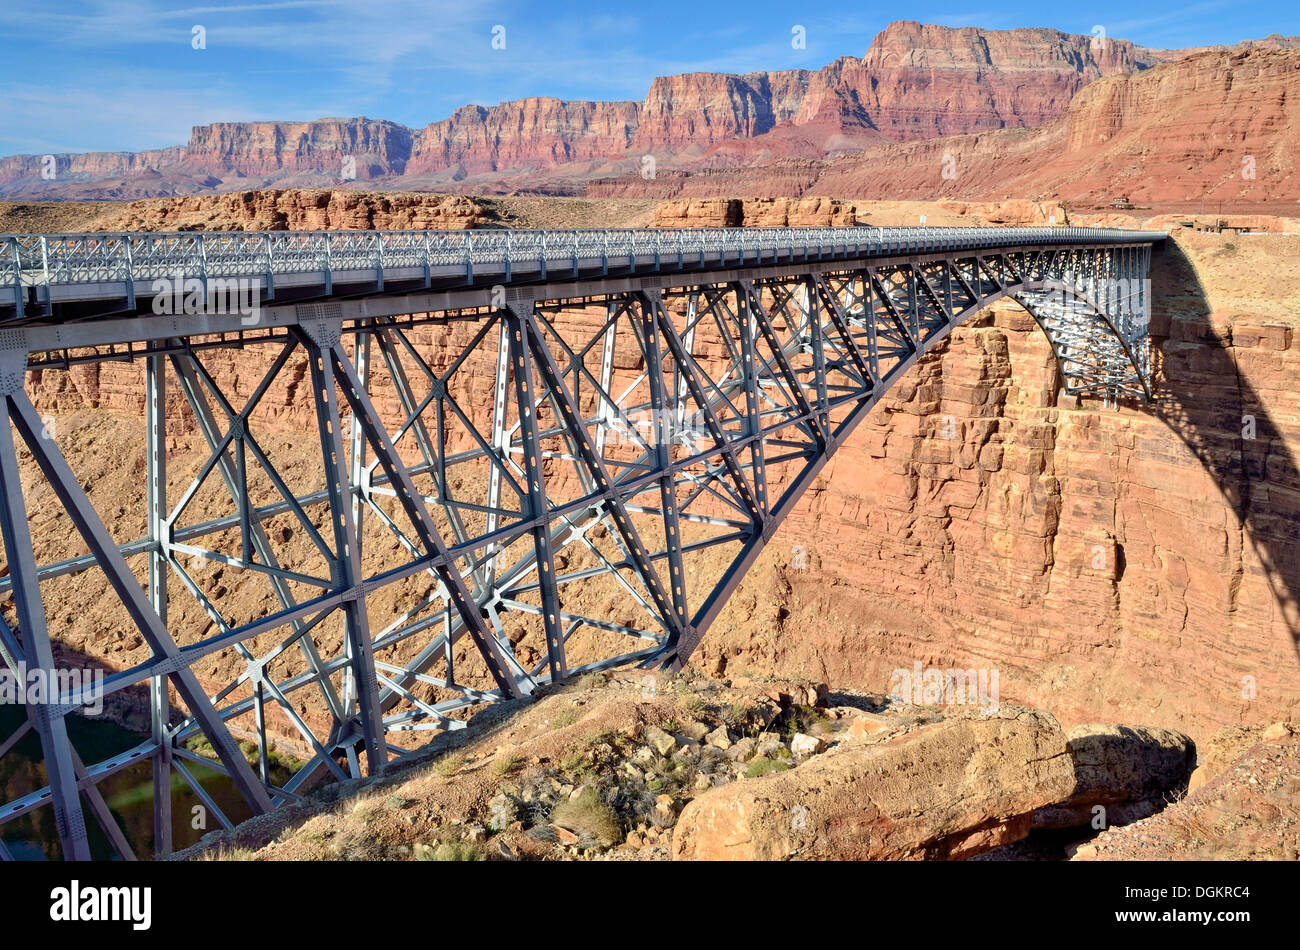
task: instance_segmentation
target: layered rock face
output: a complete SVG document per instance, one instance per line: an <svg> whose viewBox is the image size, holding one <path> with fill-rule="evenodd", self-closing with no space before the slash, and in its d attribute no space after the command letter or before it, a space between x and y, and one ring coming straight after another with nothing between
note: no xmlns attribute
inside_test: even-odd
<svg viewBox="0 0 1300 950"><path fill-rule="evenodd" d="M346 171L360 180L401 174L411 153L411 130L397 123L363 118L324 119L308 122L217 123L193 128L184 158L187 164L219 176L262 176L280 172L326 172L344 180L344 161L350 159L354 163Z"/></svg>
<svg viewBox="0 0 1300 950"><path fill-rule="evenodd" d="M175 147L137 152L94 152L54 156L53 172L56 180L63 179L85 180L111 178L177 165L184 157L184 147ZM19 155L0 158L0 184L26 179L40 179L47 166L46 157L37 155Z"/></svg>
<svg viewBox="0 0 1300 950"><path fill-rule="evenodd" d="M695 73L655 78L642 107L634 147L647 151L667 149L675 152L693 146L707 146L733 137L751 138L770 131L777 123L795 118L808 85L809 72L801 70L771 73L761 72L737 76L713 73Z"/></svg>
<svg viewBox="0 0 1300 950"><path fill-rule="evenodd" d="M640 110L637 102L573 102L538 96L492 107L466 106L444 121L432 123L414 136L409 165L410 174L424 174L452 169L459 174L495 171L505 168L548 166L620 155L629 147Z"/></svg>
<svg viewBox="0 0 1300 950"><path fill-rule="evenodd" d="M973 28L952 29L908 21L893 23L875 39L858 69L841 74L839 86L855 95L880 130L893 140L906 141L994 129L1036 126L1061 114L1081 87L1100 77L1133 73L1159 62L1158 54L1123 40L1067 34L1051 29L982 30Z"/></svg>
<svg viewBox="0 0 1300 950"><path fill-rule="evenodd" d="M694 660L703 669L784 671L886 693L893 670L926 667L999 670L1002 699L1048 708L1068 725L1102 718L1177 729L1200 741L1222 725L1295 719L1300 703L1300 549L1293 526L1300 520L1300 414L1292 394L1300 359L1295 343L1300 240L1276 235L1244 247L1216 234L1183 236L1157 260L1152 291L1158 386L1154 404L1114 413L1061 396L1054 357L1029 316L1009 306L982 324L962 327L891 392L827 467L730 602ZM1268 281L1269 297L1255 294L1259 281Z"/></svg>
<svg viewBox="0 0 1300 950"><path fill-rule="evenodd" d="M759 167L680 172L648 180L630 177L592 182L588 194L670 198L728 194L780 195L835 194L882 199L958 197L969 199L1035 195L1080 202L1107 202L1120 193L1139 203L1179 201L1198 198L1292 209L1300 191L1294 143L1300 134L1300 102L1292 93L1300 82L1300 50L1215 49L1139 73L1102 78L1081 88L1062 115L1037 128L994 131L894 144L867 145L859 154L830 161L789 160Z"/></svg>

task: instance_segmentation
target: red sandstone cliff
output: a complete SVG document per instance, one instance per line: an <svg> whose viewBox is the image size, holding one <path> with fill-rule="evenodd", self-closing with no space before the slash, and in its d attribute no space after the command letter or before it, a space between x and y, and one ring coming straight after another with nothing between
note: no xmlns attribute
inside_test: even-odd
<svg viewBox="0 0 1300 950"><path fill-rule="evenodd" d="M462 174L534 166L547 166L619 155L628 149L637 123L639 104L634 102L572 102L546 97L535 97L490 107L467 106L457 110L450 118L431 124L414 136L408 169L412 175L449 170Z"/></svg>
<svg viewBox="0 0 1300 950"><path fill-rule="evenodd" d="M631 176L592 183L587 192L594 196L685 197L739 194L776 197L827 194L867 198L918 199L953 197L980 199L1046 195L1081 203L1109 200L1112 195L1126 194L1139 203L1202 199L1261 204L1293 203L1300 195L1295 146L1300 130L1300 49L1213 49L1142 72L1100 79L1080 89L1064 114L1035 129L1001 130L913 142L869 145L861 153L827 162L789 160L759 167L670 172L650 181Z"/></svg>
<svg viewBox="0 0 1300 950"><path fill-rule="evenodd" d="M223 177L230 175L265 176L281 171L311 171L331 174L336 178L368 179L399 174L403 171L411 149L411 131L398 123L362 118L322 119L310 122L217 123L194 128L185 151L185 163ZM343 165L348 158L353 162L346 175Z"/></svg>

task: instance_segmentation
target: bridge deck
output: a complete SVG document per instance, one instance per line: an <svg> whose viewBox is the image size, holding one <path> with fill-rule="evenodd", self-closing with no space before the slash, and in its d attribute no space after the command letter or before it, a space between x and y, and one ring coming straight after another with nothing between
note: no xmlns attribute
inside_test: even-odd
<svg viewBox="0 0 1300 950"><path fill-rule="evenodd" d="M196 291L205 302L211 293L256 293L258 303L409 292L417 289L526 284L619 275L704 273L721 268L789 264L801 265L940 253L990 252L1011 249L1149 244L1165 239L1165 232L1065 227L860 227L770 228L446 231L179 232L19 235L0 235L0 323L51 322L141 310L158 295Z"/></svg>

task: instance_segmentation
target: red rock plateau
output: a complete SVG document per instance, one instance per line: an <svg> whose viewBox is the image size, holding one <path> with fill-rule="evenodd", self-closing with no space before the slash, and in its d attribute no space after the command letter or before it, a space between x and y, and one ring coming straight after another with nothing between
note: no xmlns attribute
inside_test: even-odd
<svg viewBox="0 0 1300 950"><path fill-rule="evenodd" d="M1176 205L1214 209L1218 201L1238 210L1257 209L1295 215L1300 197L1300 176L1295 175L1300 123L1300 49L1211 49L1150 70L1100 79L1082 88L1062 114L1039 127L868 146L858 154L828 161L787 161L738 169L672 170L651 180L632 175L591 183L589 195L688 197L739 194L766 196L839 195L874 199L1051 197L1085 205L1110 202L1112 195L1126 195L1139 206Z"/></svg>
<svg viewBox="0 0 1300 950"><path fill-rule="evenodd" d="M43 156L25 155L0 159L0 197L125 199L266 187L341 186L375 181L409 190L580 193L590 177L643 173L645 156L655 156L657 171L741 168L783 160L811 161L937 137L1033 127L1060 117L1079 91L1098 80L1137 74L1183 55L1180 51L1151 51L1120 39L1073 35L1047 29L990 30L931 26L903 20L882 31L862 58L844 57L820 69L731 74L695 73L655 78L643 101L579 102L537 96L487 107L470 105L420 130L366 117L295 122L219 123L195 128L187 145L141 153L94 153L55 156L55 178L42 178ZM777 170L769 188L751 193L798 194ZM1257 43L1262 48L1291 46L1293 39L1277 37Z"/></svg>

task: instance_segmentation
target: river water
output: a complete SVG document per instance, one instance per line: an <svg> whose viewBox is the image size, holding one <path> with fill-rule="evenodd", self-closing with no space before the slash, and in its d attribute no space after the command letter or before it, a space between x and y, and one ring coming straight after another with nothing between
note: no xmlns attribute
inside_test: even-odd
<svg viewBox="0 0 1300 950"><path fill-rule="evenodd" d="M151 859L154 847L151 763L147 758L97 784L137 857ZM0 827L0 837L16 859L59 860L60 850L52 808L48 805ZM46 785L43 755L35 730L30 732L0 760L0 800L11 801ZM68 715L69 738L85 763L93 763L138 745L143 737L111 721ZM180 775L172 774L173 845L177 850L196 843L203 834L221 827L214 816L207 813L198 797ZM187 762L188 769L234 823L251 816L229 779L217 771ZM94 859L109 860L117 857L104 832L82 799ZM0 705L0 743L9 737L25 721L26 711L18 705Z"/></svg>

